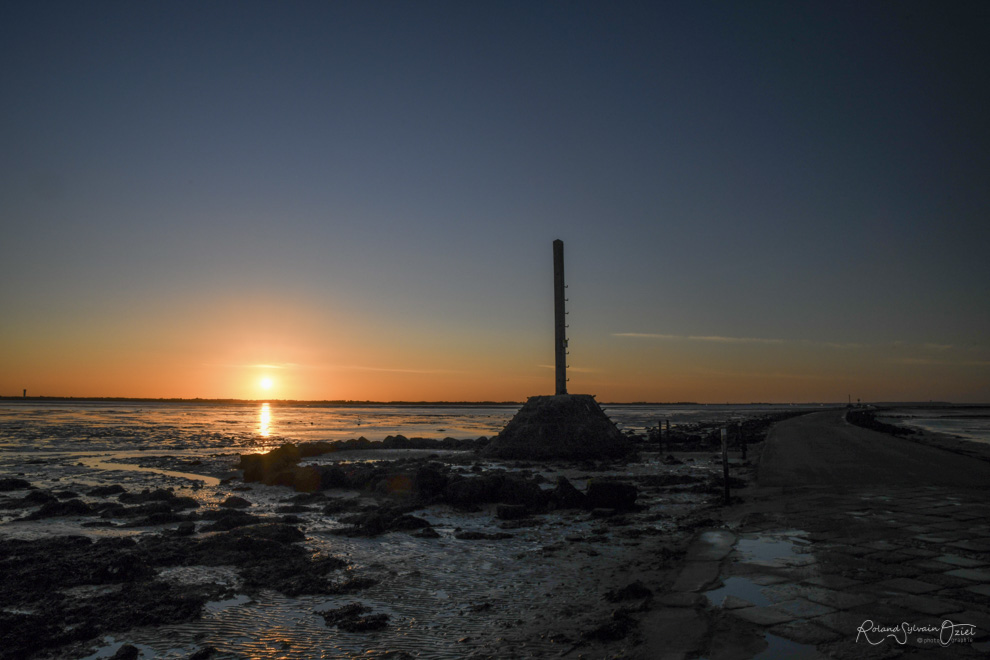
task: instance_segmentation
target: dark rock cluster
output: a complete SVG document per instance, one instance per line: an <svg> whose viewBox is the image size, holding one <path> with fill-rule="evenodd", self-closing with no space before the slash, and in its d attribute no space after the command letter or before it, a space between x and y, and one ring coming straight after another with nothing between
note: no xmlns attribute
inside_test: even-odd
<svg viewBox="0 0 990 660"><path fill-rule="evenodd" d="M296 526L274 523L251 525L197 538L172 535L150 535L139 538L107 538L94 541L82 536L65 536L35 540L0 539L0 628L3 632L0 659L32 657L42 651L92 639L108 632L119 632L137 626L177 623L198 619L206 602L232 596L229 588L214 584L178 585L158 580L158 568L195 565L236 567L242 579L241 590L250 593L272 588L289 596L325 593L347 593L368 587L375 581L349 576L332 580L348 563L333 556L315 556L299 543L305 536ZM80 597L67 594L72 587L93 587L92 595Z"/></svg>
<svg viewBox="0 0 990 660"><path fill-rule="evenodd" d="M297 446L287 444L266 454L242 455L239 467L244 470L244 481L259 481L267 484L291 486L303 493L291 499L304 510L315 504L323 504L325 514L350 513L356 500L327 497L322 492L333 489L349 489L385 498L394 504L375 507L368 511L358 511L340 519L349 526L337 533L367 536L392 531L408 531L430 526L428 522L410 515L412 511L430 504L446 504L462 510L472 511L486 505L497 504L496 517L505 520L516 520L537 513L563 509L606 509L629 510L636 508L637 487L625 482L600 478L590 480L586 492L581 492L564 477L559 477L553 488L542 488L544 479L498 469L466 474L447 465L416 459L328 465L299 465L302 455Z"/></svg>

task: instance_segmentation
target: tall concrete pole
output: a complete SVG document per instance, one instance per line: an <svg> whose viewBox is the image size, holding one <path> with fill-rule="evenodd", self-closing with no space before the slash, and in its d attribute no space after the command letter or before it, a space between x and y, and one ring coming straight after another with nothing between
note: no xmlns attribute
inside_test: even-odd
<svg viewBox="0 0 990 660"><path fill-rule="evenodd" d="M555 325L555 349L556 395L567 395L566 360L566 351L567 343L565 327L565 294L563 242L558 239L553 242L554 267Z"/></svg>

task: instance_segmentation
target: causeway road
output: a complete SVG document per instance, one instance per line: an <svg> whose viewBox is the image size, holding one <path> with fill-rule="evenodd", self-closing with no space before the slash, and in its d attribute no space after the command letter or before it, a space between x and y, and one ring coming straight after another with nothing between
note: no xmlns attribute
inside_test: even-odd
<svg viewBox="0 0 990 660"><path fill-rule="evenodd" d="M783 487L818 486L936 485L966 488L990 488L990 463L853 425L846 421L844 408L805 415L780 422L773 427L768 435L759 466L757 481L760 486Z"/></svg>

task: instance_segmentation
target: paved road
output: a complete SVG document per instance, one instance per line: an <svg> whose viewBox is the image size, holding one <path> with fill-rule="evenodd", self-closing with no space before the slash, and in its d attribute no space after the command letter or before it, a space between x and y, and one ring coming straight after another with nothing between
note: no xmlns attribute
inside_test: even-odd
<svg viewBox="0 0 990 660"><path fill-rule="evenodd" d="M990 463L854 426L844 420L845 410L832 410L802 416L781 422L774 426L768 436L759 467L758 481L761 486L841 485L856 486L881 485L942 485L969 488L990 488Z"/></svg>

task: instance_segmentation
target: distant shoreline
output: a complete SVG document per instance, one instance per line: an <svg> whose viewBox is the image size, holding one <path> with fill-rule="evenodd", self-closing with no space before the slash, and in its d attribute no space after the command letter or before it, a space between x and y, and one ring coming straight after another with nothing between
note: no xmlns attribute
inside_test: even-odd
<svg viewBox="0 0 990 660"><path fill-rule="evenodd" d="M360 400L298 400L282 399L182 398L115 397L29 396L0 395L0 402L24 402L43 403L47 402L92 403L155 403L207 405L255 405L262 403L286 406L319 406L352 407L384 406L393 407L464 407L493 406L498 407L521 406L525 401L382 401ZM604 405L646 406L764 406L829 407L847 405L841 402L802 402L786 403L746 402L706 403L686 401L668 402L612 402L600 402ZM961 404L939 401L921 402L879 402L868 404L878 407L923 407L927 408L948 407L958 408L975 407L987 407L990 403L972 403Z"/></svg>

